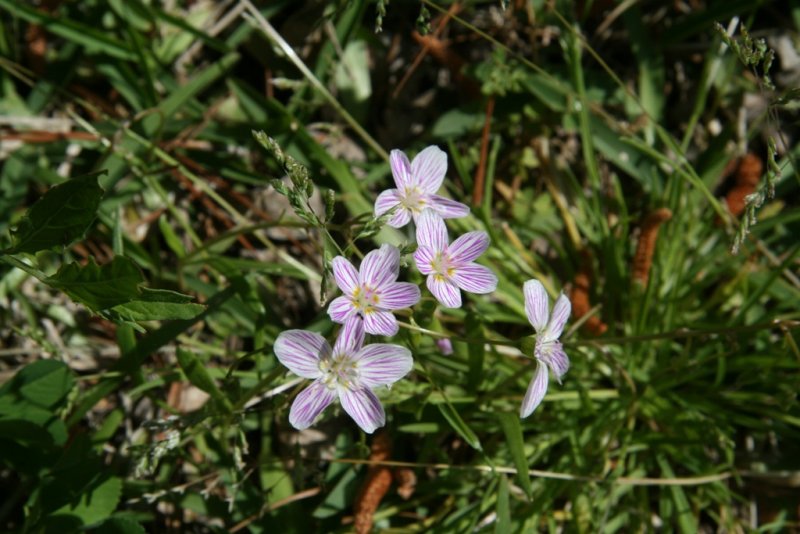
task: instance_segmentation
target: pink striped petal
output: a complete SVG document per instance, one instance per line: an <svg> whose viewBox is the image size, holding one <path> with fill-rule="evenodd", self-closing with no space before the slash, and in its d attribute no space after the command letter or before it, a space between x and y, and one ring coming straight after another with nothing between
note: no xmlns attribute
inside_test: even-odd
<svg viewBox="0 0 800 534"><path fill-rule="evenodd" d="M453 348L451 340L448 338L440 338L436 340L436 344L440 351L444 355L450 355L454 353Z"/></svg>
<svg viewBox="0 0 800 534"><path fill-rule="evenodd" d="M374 213L376 217L381 216L395 206L399 205L401 202L401 197L397 189L389 189L380 193L376 200L375 204Z"/></svg>
<svg viewBox="0 0 800 534"><path fill-rule="evenodd" d="M319 360L329 356L331 350L326 340L319 333L301 330L289 330L281 333L276 340L273 349L278 360L293 373L304 378L314 379L320 377L322 373L319 369Z"/></svg>
<svg viewBox="0 0 800 534"><path fill-rule="evenodd" d="M376 429L385 425L385 412L378 398L370 389L365 388L360 390L352 391L345 389L340 390L339 397L343 408L353 419L364 432L372 434Z"/></svg>
<svg viewBox="0 0 800 534"><path fill-rule="evenodd" d="M460 236L449 245L449 250L450 257L453 263L468 263L473 261L486 251L490 243L490 239L487 233L482 231L472 231Z"/></svg>
<svg viewBox="0 0 800 534"><path fill-rule="evenodd" d="M543 332L547 324L549 315L548 306L549 308L549 298L544 286L537 280L534 279L526 281L523 288L526 315L529 321L537 333Z"/></svg>
<svg viewBox="0 0 800 534"><path fill-rule="evenodd" d="M465 204L440 196L431 194L429 197L430 207L438 213L441 217L446 219L453 218L458 218L467 216L470 212L470 208Z"/></svg>
<svg viewBox="0 0 800 534"><path fill-rule="evenodd" d="M414 253L414 257L418 270L425 275L431 274L433 271L432 263L435 259L437 252L431 248L420 245Z"/></svg>
<svg viewBox="0 0 800 534"><path fill-rule="evenodd" d="M558 298L554 306L550 320L543 335L543 341L551 341L559 338L563 330L571 312L571 304L568 298L562 293Z"/></svg>
<svg viewBox="0 0 800 534"><path fill-rule="evenodd" d="M399 330L399 326L395 317L391 312L378 310L370 310L364 317L364 324L366 332L375 335L381 335L390 337L396 335Z"/></svg>
<svg viewBox="0 0 800 534"><path fill-rule="evenodd" d="M333 349L333 354L353 354L360 350L363 344L365 336L365 331L363 321L360 316L356 315L347 320L340 330Z"/></svg>
<svg viewBox="0 0 800 534"><path fill-rule="evenodd" d="M337 256L332 261L332 268L335 280L340 290L346 295L350 296L358 285L358 272L352 264L347 259L342 256Z"/></svg>
<svg viewBox="0 0 800 534"><path fill-rule="evenodd" d="M430 275L427 279L427 287L438 301L444 306L450 308L459 308L462 302L459 288L451 282L436 275Z"/></svg>
<svg viewBox="0 0 800 534"><path fill-rule="evenodd" d="M348 297L340 296L331 301L327 311L332 321L342 324L357 313L357 310L352 301Z"/></svg>
<svg viewBox="0 0 800 534"><path fill-rule="evenodd" d="M556 376L559 383L568 370L570 365L569 359L565 352L563 351L561 343L557 341L552 341L546 344L548 345L547 350L543 350L541 355L537 354L537 358L543 361L553 372Z"/></svg>
<svg viewBox="0 0 800 534"><path fill-rule="evenodd" d="M411 174L413 179L423 192L431 194L435 193L440 189L447 171L447 154L436 146L429 146L419 153L414 159L411 164Z"/></svg>
<svg viewBox="0 0 800 534"><path fill-rule="evenodd" d="M396 149L391 151L390 156L390 165L395 185L396 185L397 189L402 190L408 185L413 184L412 179L409 161L406 155L401 151Z"/></svg>
<svg viewBox="0 0 800 534"><path fill-rule="evenodd" d="M399 275L400 253L399 249L391 245L383 244L378 250L374 250L368 253L364 258L361 264L359 274L359 279L361 284L370 286L373 289L380 289L395 281Z"/></svg>
<svg viewBox="0 0 800 534"><path fill-rule="evenodd" d="M359 351L353 358L358 361L359 383L370 388L385 385L390 385L404 377L413 368L413 361L411 353L408 349L397 345L385 344L370 344Z"/></svg>
<svg viewBox="0 0 800 534"><path fill-rule="evenodd" d="M385 287L380 294L380 301L379 305L383 308L388 310L392 310L410 307L417 303L421 298L419 287L414 284L403 282L396 282Z"/></svg>
<svg viewBox="0 0 800 534"><path fill-rule="evenodd" d="M388 225L394 228L400 228L406 225L411 221L412 217L410 210L409 210L400 206L390 218L387 222Z"/></svg>
<svg viewBox="0 0 800 534"><path fill-rule="evenodd" d="M494 273L487 267L474 263L470 263L459 267L455 271L452 277L453 282L460 288L471 293L484 294L491 293L496 289L498 280Z"/></svg>
<svg viewBox="0 0 800 534"><path fill-rule="evenodd" d="M416 232L417 242L420 247L429 247L436 251L442 251L446 249L449 241L446 227L443 219L432 210L426 209L417 219L417 228Z"/></svg>
<svg viewBox="0 0 800 534"><path fill-rule="evenodd" d="M290 410L289 419L290 424L298 430L304 430L313 424L316 419L322 412L336 397L336 391L329 388L320 381L315 381L307 388L298 394L293 403Z"/></svg>
<svg viewBox="0 0 800 534"><path fill-rule="evenodd" d="M549 379L547 366L540 362L537 362L537 369L529 385L522 403L520 411L520 418L526 418L536 409L543 399L546 393Z"/></svg>

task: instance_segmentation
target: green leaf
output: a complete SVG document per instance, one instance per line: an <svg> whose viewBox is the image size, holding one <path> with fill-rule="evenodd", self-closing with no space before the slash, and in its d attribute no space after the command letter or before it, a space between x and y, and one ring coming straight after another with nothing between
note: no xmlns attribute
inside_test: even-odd
<svg viewBox="0 0 800 534"><path fill-rule="evenodd" d="M221 392L214 381L208 373L203 363L191 352L178 348L176 352L178 363L186 375L187 379L195 386L207 393L227 411L231 411L231 406L229 401L225 395Z"/></svg>
<svg viewBox="0 0 800 534"><path fill-rule="evenodd" d="M0 396L15 394L22 399L35 406L51 410L61 403L73 387L75 383L73 375L68 366L57 360L39 360L24 367L8 382L0 390Z"/></svg>
<svg viewBox="0 0 800 534"><path fill-rule="evenodd" d="M139 284L144 282L143 276L133 261L123 256L115 256L110 263L98 266L90 256L87 265L82 266L74 262L64 266L52 277L47 280L50 285L67 293L72 299L85 305L93 311L104 310L131 301L139 296Z"/></svg>
<svg viewBox="0 0 800 534"><path fill-rule="evenodd" d="M511 532L511 518L509 496L508 480L506 476L500 475L499 485L496 504L496 508L497 520L495 526L495 533L500 534Z"/></svg>
<svg viewBox="0 0 800 534"><path fill-rule="evenodd" d="M143 288L139 297L126 303L115 306L110 310L120 319L133 322L142 321L187 319L191 319L202 313L207 308L203 305L191 302L194 297L167 290Z"/></svg>
<svg viewBox="0 0 800 534"><path fill-rule="evenodd" d="M111 517L96 527L87 530L90 532L96 532L104 534L146 534L145 529L137 522L131 519L124 517Z"/></svg>
<svg viewBox="0 0 800 534"><path fill-rule="evenodd" d="M508 413L498 413L500 423L506 438L507 443L517 472L517 481L525 492L529 499L532 499L532 490L528 464L525 454L523 436L519 418L516 414Z"/></svg>
<svg viewBox="0 0 800 534"><path fill-rule="evenodd" d="M97 181L98 173L70 180L51 188L29 209L12 234L13 246L8 252L13 253L34 253L39 251L68 245L83 235L94 220L103 192Z"/></svg>
<svg viewBox="0 0 800 534"><path fill-rule="evenodd" d="M66 505L52 513L53 516L67 515L79 518L84 525L89 525L106 519L115 511L120 499L122 488L122 481L115 477L111 477L98 484L89 486L75 505Z"/></svg>
<svg viewBox="0 0 800 534"><path fill-rule="evenodd" d="M465 423L453 406L446 400L444 403L436 405L444 417L455 431L473 448L477 450L483 450L479 439L469 426Z"/></svg>
<svg viewBox="0 0 800 534"><path fill-rule="evenodd" d="M99 52L124 60L134 60L135 56L125 45L100 29L85 24L79 23L64 17L54 17L47 14L42 10L36 9L27 2L18 2L14 0L0 0L0 7L29 22L46 28L48 32L62 37L68 41L72 41L85 47L89 52Z"/></svg>

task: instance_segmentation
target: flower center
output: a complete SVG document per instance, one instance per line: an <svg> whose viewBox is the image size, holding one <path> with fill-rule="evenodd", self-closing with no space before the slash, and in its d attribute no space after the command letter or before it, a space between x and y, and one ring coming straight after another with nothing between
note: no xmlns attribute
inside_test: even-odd
<svg viewBox="0 0 800 534"><path fill-rule="evenodd" d="M338 386L351 390L357 389L359 374L357 366L358 362L354 360L346 353L340 353L320 360L319 369L323 374L322 381L329 389L334 389Z"/></svg>
<svg viewBox="0 0 800 534"><path fill-rule="evenodd" d="M425 194L416 186L406 186L403 191L400 202L401 206L411 211L416 214L419 214L424 209L426 202Z"/></svg>
<svg viewBox="0 0 800 534"><path fill-rule="evenodd" d="M368 285L365 284L355 289L351 298L354 307L359 311L365 314L373 312L376 309L380 302L380 297L379 293Z"/></svg>
<svg viewBox="0 0 800 534"><path fill-rule="evenodd" d="M436 276L441 279L448 279L453 276L455 269L452 265L448 254L443 251L438 251L430 263L430 266Z"/></svg>

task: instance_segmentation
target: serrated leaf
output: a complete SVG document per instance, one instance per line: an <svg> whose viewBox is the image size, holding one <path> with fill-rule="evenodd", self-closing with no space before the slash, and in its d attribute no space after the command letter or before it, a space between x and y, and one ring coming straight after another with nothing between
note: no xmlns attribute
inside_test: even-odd
<svg viewBox="0 0 800 534"><path fill-rule="evenodd" d="M193 297L168 290L152 289L142 287L139 297L120 305L114 306L111 310L117 317L123 320L132 322L141 321L191 319L206 311L206 306L191 302Z"/></svg>
<svg viewBox="0 0 800 534"><path fill-rule="evenodd" d="M105 534L146 534L145 529L137 522L132 519L124 517L111 517L96 527L87 530L90 532L95 532Z"/></svg>
<svg viewBox="0 0 800 534"><path fill-rule="evenodd" d="M139 284L144 282L143 276L136 265L129 259L123 256L115 256L110 263L98 266L91 257L86 265L82 266L74 262L64 266L52 277L48 278L47 282L52 286L65 292L74 300L83 304L94 311L104 310L130 301L139 297Z"/></svg>
<svg viewBox="0 0 800 534"><path fill-rule="evenodd" d="M444 417L455 431L473 448L477 450L482 450L482 447L479 438L463 420L455 409L447 400L445 403L439 404L437 406Z"/></svg>
<svg viewBox="0 0 800 534"><path fill-rule="evenodd" d="M524 444L522 430L519 418L516 414L506 413L499 413L498 417L506 439L517 473L517 481L525 492L529 499L532 499L532 490L528 465L524 450Z"/></svg>
<svg viewBox="0 0 800 534"><path fill-rule="evenodd" d="M176 352L177 359L179 364L187 378L194 386L207 393L216 401L228 411L231 409L230 404L227 398L219 389L214 381L208 373L202 362L192 353L183 349L178 348Z"/></svg>
<svg viewBox="0 0 800 534"><path fill-rule="evenodd" d="M65 246L82 237L94 220L103 192L97 181L98 174L93 174L67 181L51 188L35 203L31 206L17 226L11 233L13 243L9 253L32 253L61 246Z"/></svg>

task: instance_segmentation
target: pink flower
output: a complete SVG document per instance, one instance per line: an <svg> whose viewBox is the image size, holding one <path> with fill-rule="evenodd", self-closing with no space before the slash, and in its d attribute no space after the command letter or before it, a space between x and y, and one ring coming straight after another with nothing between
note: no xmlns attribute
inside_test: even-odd
<svg viewBox="0 0 800 534"><path fill-rule="evenodd" d="M549 304L549 298L542 284L537 280L533 279L526 282L523 287L526 314L537 334L534 355L537 361L537 370L529 385L520 410L520 416L524 418L530 415L538 406L545 396L548 386L548 369L552 370L559 382L567 371L570 364L568 357L562 348L562 344L558 340L563 330L571 311L571 305L569 299L562 293L557 300L552 311L552 315L548 312Z"/></svg>
<svg viewBox="0 0 800 534"><path fill-rule="evenodd" d="M363 346L365 336L363 322L359 317L352 317L342 328L332 350L326 340L318 333L301 330L291 330L280 333L274 345L274 352L281 363L294 373L304 378L313 379L312 384L297 395L290 410L289 423L299 431L308 428L329 404L338 398L342 406L364 432L371 433L385 424L385 412L373 389L383 385L389 386L403 377L412 369L413 361L409 350L400 346L388 344L374 344Z"/></svg>
<svg viewBox="0 0 800 534"><path fill-rule="evenodd" d="M390 164L396 188L383 191L378 197L375 204L375 215L380 216L396 206L396 210L388 221L389 226L398 228L406 225L413 216L415 223L425 208L435 210L442 218L454 218L466 216L470 212L467 205L434 194L441 188L447 169L447 155L436 146L429 146L419 153L410 164L405 154L399 150L392 150L390 156Z"/></svg>
<svg viewBox="0 0 800 534"><path fill-rule="evenodd" d="M328 314L334 322L343 323L355 315L363 317L365 331L371 334L389 336L394 336L399 330L396 318L390 311L410 307L420 300L420 290L415 284L396 281L399 274L400 251L396 247L384 244L380 249L369 252L364 258L358 272L348 260L340 255L333 259L333 273L337 284L344 294L331 302L328 309Z"/></svg>
<svg viewBox="0 0 800 534"><path fill-rule="evenodd" d="M497 278L489 268L472 262L488 248L490 241L486 232L475 231L464 234L450 244L446 226L441 217L431 210L425 210L418 219L416 235L418 246L414 256L419 271L427 276L427 287L444 307L457 308L461 306L461 289L472 293L485 294L494 291L497 285Z"/></svg>

